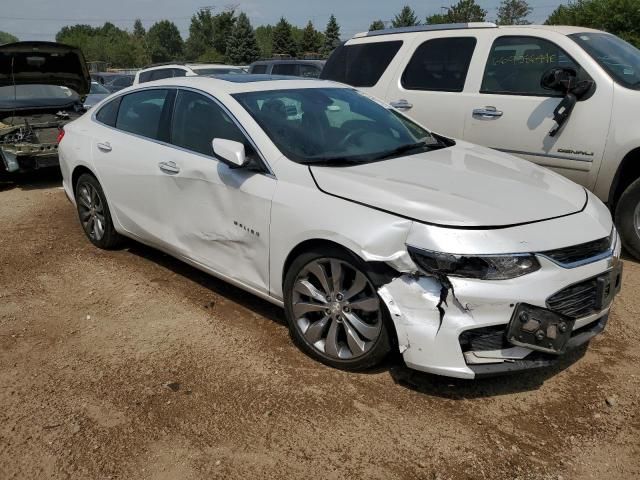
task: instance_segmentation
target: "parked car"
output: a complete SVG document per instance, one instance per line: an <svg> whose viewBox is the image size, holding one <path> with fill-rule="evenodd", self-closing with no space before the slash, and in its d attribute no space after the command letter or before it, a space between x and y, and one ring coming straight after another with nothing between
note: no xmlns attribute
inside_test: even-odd
<svg viewBox="0 0 640 480"><path fill-rule="evenodd" d="M103 85L107 84L123 75L116 72L94 72L90 74L92 81L95 81Z"/></svg>
<svg viewBox="0 0 640 480"><path fill-rule="evenodd" d="M380 362L392 347L399 349L409 367L439 374L467 378L552 364L567 350L583 344L603 329L621 278L620 243L608 210L596 196L560 175L510 155L432 133L414 121L355 90L333 82L296 79L271 81L265 76L227 76L223 78L186 77L154 82L118 93L94 107L93 112L66 126L60 149L64 191L77 207L80 222L89 240L99 248L115 248L123 236L148 244L278 305L283 305L292 337L306 353L333 367L362 370Z"/></svg>
<svg viewBox="0 0 640 480"><path fill-rule="evenodd" d="M83 106L87 111L91 108L96 104L111 94L111 92L106 88L98 83L92 80L89 93L84 100Z"/></svg>
<svg viewBox="0 0 640 480"><path fill-rule="evenodd" d="M90 76L80 49L57 43L47 42L18 42L0 46L0 170L14 172L58 165L57 138L63 125L83 114L81 97L89 92Z"/></svg>
<svg viewBox="0 0 640 480"><path fill-rule="evenodd" d="M314 78L318 78L326 62L322 60L305 60L292 59L288 60L267 60L257 61L251 64L249 68L249 74L279 75L286 76L296 76Z"/></svg>
<svg viewBox="0 0 640 480"><path fill-rule="evenodd" d="M168 78L201 75L246 74L242 67L220 64L213 64L193 63L185 64L174 63L170 64L159 64L146 67L135 74L134 84L136 84Z"/></svg>
<svg viewBox="0 0 640 480"><path fill-rule="evenodd" d="M487 23L424 26L358 34L332 54L321 77L356 86L405 112L412 118L441 133L510 153L552 169L589 188L615 212L616 222L626 248L640 259L640 141L638 112L640 108L640 51L614 35L581 27L539 26L497 26Z"/></svg>
<svg viewBox="0 0 640 480"><path fill-rule="evenodd" d="M134 75L119 75L110 79L104 86L110 93L114 93L130 86L133 85Z"/></svg>

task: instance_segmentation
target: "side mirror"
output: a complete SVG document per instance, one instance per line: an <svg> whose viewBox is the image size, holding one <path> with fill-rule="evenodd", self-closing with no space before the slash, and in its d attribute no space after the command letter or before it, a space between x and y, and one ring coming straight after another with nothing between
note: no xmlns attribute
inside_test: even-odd
<svg viewBox="0 0 640 480"><path fill-rule="evenodd" d="M247 162L244 145L242 143L230 140L218 138L214 138L212 143L214 154L220 158L223 161L228 164L233 168L243 167Z"/></svg>
<svg viewBox="0 0 640 480"><path fill-rule="evenodd" d="M545 72L542 76L540 84L545 89L559 92L565 94L572 89L575 85L577 74L576 70L571 68L564 68L556 67L558 68L553 68Z"/></svg>

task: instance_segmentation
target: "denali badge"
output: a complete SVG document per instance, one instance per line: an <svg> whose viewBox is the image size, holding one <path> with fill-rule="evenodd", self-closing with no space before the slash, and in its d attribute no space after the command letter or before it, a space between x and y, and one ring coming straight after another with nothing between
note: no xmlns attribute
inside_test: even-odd
<svg viewBox="0 0 640 480"><path fill-rule="evenodd" d="M588 152L580 150L564 149L558 149L558 152L561 153L576 155L589 156L594 156L594 152Z"/></svg>

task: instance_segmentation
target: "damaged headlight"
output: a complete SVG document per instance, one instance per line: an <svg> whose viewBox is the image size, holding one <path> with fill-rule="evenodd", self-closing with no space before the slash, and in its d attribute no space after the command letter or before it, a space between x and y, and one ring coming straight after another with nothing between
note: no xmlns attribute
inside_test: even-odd
<svg viewBox="0 0 640 480"><path fill-rule="evenodd" d="M425 273L435 275L441 274L469 278L488 280L501 280L510 279L534 272L540 268L540 264L534 255L526 254L474 256L456 255L419 249L411 246L407 246L410 257L419 268Z"/></svg>

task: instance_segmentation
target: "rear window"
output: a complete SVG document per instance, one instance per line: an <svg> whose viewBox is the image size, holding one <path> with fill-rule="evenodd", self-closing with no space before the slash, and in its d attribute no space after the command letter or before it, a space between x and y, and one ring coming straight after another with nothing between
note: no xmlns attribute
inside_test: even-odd
<svg viewBox="0 0 640 480"><path fill-rule="evenodd" d="M298 64L275 64L272 69L272 75L298 76Z"/></svg>
<svg viewBox="0 0 640 480"><path fill-rule="evenodd" d="M320 78L348 84L357 87L372 87L377 83L401 47L402 41L381 42L351 45L342 45L335 50L327 62L321 74Z"/></svg>
<svg viewBox="0 0 640 480"><path fill-rule="evenodd" d="M402 76L402 85L405 89L416 90L461 92L464 88L465 81L476 43L476 39L472 37L460 37L458 38L445 38L429 40L421 44L416 50Z"/></svg>

